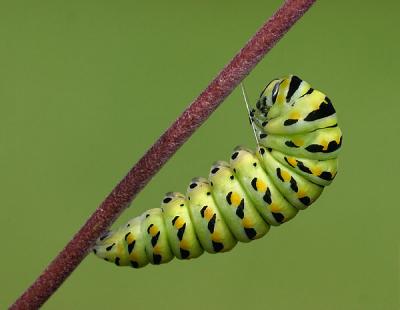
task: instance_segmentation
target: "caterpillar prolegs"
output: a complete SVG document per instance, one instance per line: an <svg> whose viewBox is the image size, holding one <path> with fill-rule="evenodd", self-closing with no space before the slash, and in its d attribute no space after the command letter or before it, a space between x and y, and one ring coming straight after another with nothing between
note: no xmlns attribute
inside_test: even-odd
<svg viewBox="0 0 400 310"><path fill-rule="evenodd" d="M209 178L194 178L189 184L186 195L175 192L167 193L162 202L161 208L150 209L118 229L109 233L98 239L93 250L96 255L119 266L143 267L149 263L154 264L167 263L175 257L182 259L196 258L204 252L215 253L230 251L238 241L247 242L260 238L268 232L271 225L276 226L291 220L300 210L305 209L318 198L325 186L331 183L337 172L337 157L342 141L342 135L337 123L337 116L330 100L321 92L312 88L308 83L293 75L271 81L261 93L255 108L251 110L250 117L257 136L258 146L256 152L239 146L234 150L229 162L218 161L211 167Z"/></svg>

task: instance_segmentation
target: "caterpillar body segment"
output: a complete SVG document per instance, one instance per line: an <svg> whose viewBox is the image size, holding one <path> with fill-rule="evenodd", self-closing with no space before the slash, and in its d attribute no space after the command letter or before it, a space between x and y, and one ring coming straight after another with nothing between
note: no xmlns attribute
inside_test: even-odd
<svg viewBox="0 0 400 310"><path fill-rule="evenodd" d="M189 185L187 190L187 194L190 198L190 207L189 209L192 221L196 229L197 236L204 250L210 253L226 252L232 249L237 244L237 240L233 235L223 219L222 214L217 206L215 201L211 193L213 189L209 181L204 178L194 178Z"/></svg>
<svg viewBox="0 0 400 310"><path fill-rule="evenodd" d="M270 149L271 155L284 166L292 170L306 179L311 182L322 186L326 186L330 184L333 180L337 173L338 163L337 158L330 159L324 160L318 160L288 155L272 149Z"/></svg>
<svg viewBox="0 0 400 310"><path fill-rule="evenodd" d="M269 229L269 225L265 222L257 211L253 203L249 198L239 181L235 176L234 172L226 162L217 162L212 168L209 178L211 183L213 181L213 196L216 203L222 214L222 216L228 224L229 228L237 240L243 242L248 242L254 239L257 239L265 235Z"/></svg>
<svg viewBox="0 0 400 310"><path fill-rule="evenodd" d="M277 226L291 219L297 214L298 210L290 204L277 188L263 166L261 158L259 154L254 154L253 151L240 147L235 149L235 150L231 157L230 163L241 184L252 200L257 210L264 220L270 225Z"/></svg>
<svg viewBox="0 0 400 310"><path fill-rule="evenodd" d="M336 126L337 127L329 127L302 134L286 135L271 135L260 133L260 143L265 146L289 155L319 160L324 160L336 158L338 154L342 141L342 136L340 128Z"/></svg>
<svg viewBox="0 0 400 310"><path fill-rule="evenodd" d="M271 176L272 181L277 188L296 209L301 210L306 208L319 197L322 192L323 187L307 180L306 178L302 177L293 170L279 163L268 150L273 150L271 149L266 149L260 146L259 151L267 173Z"/></svg>
<svg viewBox="0 0 400 310"><path fill-rule="evenodd" d="M262 92L254 109L249 112L259 144L255 151L242 147L237 147L233 152L228 162L219 161L212 165L208 178L194 178L189 184L185 195L175 192L167 193L162 201L161 208L150 209L121 227L98 239L93 250L96 255L119 266L143 267L149 263L156 265L169 262L175 257L179 259L189 259L199 257L205 251L211 253L228 252L239 242L248 242L263 237L269 230L271 226L278 226L295 217L299 211L307 208L320 196L325 186L329 185L337 174L338 162L337 157L342 141L342 133L338 126L336 113L328 97L297 77L291 76L271 81Z"/></svg>
<svg viewBox="0 0 400 310"><path fill-rule="evenodd" d="M330 100L321 92L314 89L311 93L304 95L292 103L289 103L279 110L280 113L273 118L261 121L257 118L257 124L270 134L277 135L284 135L299 134L313 131L322 128L330 127L337 124L337 120L333 106ZM319 116L324 116L321 118L316 118ZM313 101L313 105L309 103Z"/></svg>

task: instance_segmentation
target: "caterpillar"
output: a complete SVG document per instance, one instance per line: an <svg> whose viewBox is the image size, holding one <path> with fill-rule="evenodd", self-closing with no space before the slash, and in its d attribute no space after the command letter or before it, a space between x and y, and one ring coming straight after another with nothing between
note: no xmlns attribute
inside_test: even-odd
<svg viewBox="0 0 400 310"><path fill-rule="evenodd" d="M199 177L192 179L188 186L186 195L176 192L168 192L162 200L161 207L148 210L116 230L107 233L97 240L93 250L96 255L119 266L144 267L149 263L157 265L169 262L175 257L179 259L190 259L198 257L205 251L209 253L220 253L230 251L239 242L248 242L263 237L269 230L271 226L278 226L294 218L299 211L307 208L320 196L325 186L329 185L337 174L338 162L337 156L342 143L342 134L337 122L336 112L329 98L295 75L291 75L283 78L272 80L262 91L254 109L249 110L250 118L258 143L256 151L241 147L236 147L230 158L230 162L218 161L212 165L208 179Z"/></svg>

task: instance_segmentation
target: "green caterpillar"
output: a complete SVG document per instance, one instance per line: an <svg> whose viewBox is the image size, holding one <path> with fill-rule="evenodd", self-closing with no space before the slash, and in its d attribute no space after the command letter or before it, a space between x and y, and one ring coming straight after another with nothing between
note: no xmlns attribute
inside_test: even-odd
<svg viewBox="0 0 400 310"><path fill-rule="evenodd" d="M98 239L93 250L96 255L119 266L129 266L139 268L149 264L160 264L170 262L175 256L180 259L189 259L198 257L205 251L212 253L226 252L232 249L238 241L247 242L260 238L268 232L271 225L277 226L290 220L301 210L305 209L319 197L324 187L330 184L337 173L338 161L337 157L342 141L342 135L337 123L337 116L330 100L321 92L312 88L308 83L292 75L287 77L271 81L262 92L254 110L250 110L250 117L259 143L256 152L242 147L237 147L231 156L230 163L218 161L211 168L209 178L195 178L190 182L186 196L176 192L167 193L162 202L161 208L150 209L118 229Z"/></svg>

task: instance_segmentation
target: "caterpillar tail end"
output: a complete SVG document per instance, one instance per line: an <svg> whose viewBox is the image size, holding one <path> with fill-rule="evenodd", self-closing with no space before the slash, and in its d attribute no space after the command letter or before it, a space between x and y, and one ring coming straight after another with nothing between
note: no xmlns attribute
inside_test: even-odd
<svg viewBox="0 0 400 310"><path fill-rule="evenodd" d="M138 268L146 266L149 262L145 254L143 241L134 237L134 234L138 235L141 233L138 230L142 216L133 219L118 229L108 232L98 239L95 244L92 251L98 257L106 261L113 263L118 266L130 266L134 268Z"/></svg>

